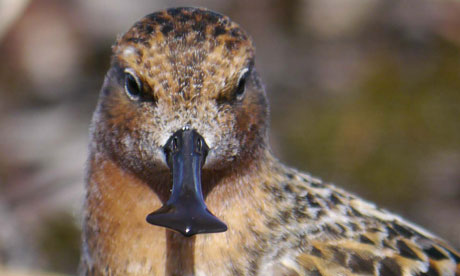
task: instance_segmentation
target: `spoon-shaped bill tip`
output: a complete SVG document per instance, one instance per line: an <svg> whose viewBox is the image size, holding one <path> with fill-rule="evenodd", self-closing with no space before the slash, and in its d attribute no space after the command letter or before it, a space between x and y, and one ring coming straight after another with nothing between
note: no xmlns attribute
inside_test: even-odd
<svg viewBox="0 0 460 276"><path fill-rule="evenodd" d="M164 148L167 161L170 168L173 180L173 186L171 196L164 206L147 216L147 222L154 225L166 227L179 232L188 237L197 234L223 232L227 230L227 226L210 212L207 208L203 198L201 186L201 178L202 168L208 151L208 147L203 137L194 130L188 128L184 128L174 133L168 140Z"/></svg>

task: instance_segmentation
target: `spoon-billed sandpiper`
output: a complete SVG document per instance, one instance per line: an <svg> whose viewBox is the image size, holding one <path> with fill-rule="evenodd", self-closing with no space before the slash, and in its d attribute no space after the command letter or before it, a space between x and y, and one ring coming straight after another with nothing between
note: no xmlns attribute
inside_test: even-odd
<svg viewBox="0 0 460 276"><path fill-rule="evenodd" d="M266 95L254 65L254 48L251 40L241 28L227 17L204 9L177 8L147 15L115 42L110 70L107 74L92 123L90 153L88 162L81 274L91 275L394 275L460 275L460 255L446 243L419 227L347 192L282 164L272 155L268 142L268 107Z"/></svg>

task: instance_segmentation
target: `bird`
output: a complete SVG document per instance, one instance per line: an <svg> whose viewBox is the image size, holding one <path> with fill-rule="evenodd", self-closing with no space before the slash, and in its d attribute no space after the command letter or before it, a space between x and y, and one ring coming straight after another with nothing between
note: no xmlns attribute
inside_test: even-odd
<svg viewBox="0 0 460 276"><path fill-rule="evenodd" d="M87 162L80 275L310 275L314 276L345 275L415 276L460 275L460 254L447 242L403 218L334 185L285 165L274 156L269 144L268 101L263 84L255 66L255 47L249 35L227 16L202 8L182 7L155 12L144 17L118 38L112 49L111 64L104 81L90 127L89 157Z"/></svg>

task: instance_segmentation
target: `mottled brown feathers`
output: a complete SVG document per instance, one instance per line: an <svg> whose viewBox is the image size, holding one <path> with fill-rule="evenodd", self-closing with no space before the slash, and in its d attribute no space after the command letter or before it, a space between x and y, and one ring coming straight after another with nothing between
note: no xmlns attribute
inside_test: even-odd
<svg viewBox="0 0 460 276"><path fill-rule="evenodd" d="M178 94L186 100L192 99L195 93L200 93L201 90L216 93L209 96L214 98L218 97L217 93L224 94L233 88L239 77L239 68L250 65L253 61L254 51L252 42L242 29L227 17L208 10L188 8L178 8L150 14L137 23L125 34L119 39L114 47L115 58L125 66L135 67L154 93ZM212 87L224 83L218 90ZM192 90L187 89L189 86Z"/></svg>
<svg viewBox="0 0 460 276"><path fill-rule="evenodd" d="M81 274L86 275L288 275L331 276L336 275L415 276L460 276L460 255L444 242L421 228L354 195L283 165L272 155L268 142L268 101L254 66L254 48L247 34L227 17L204 9L177 8L151 14L143 18L118 40L113 49L112 65L106 77L92 123L90 152L87 172ZM145 220L147 215L161 206L168 199L171 189L171 177L166 164L163 148L170 135L185 127L192 129L201 135L210 149L202 171L203 196L210 211L228 225L228 232L185 237L164 228L150 225ZM125 86L128 77L132 89L140 88L139 95L133 96Z"/></svg>
<svg viewBox="0 0 460 276"><path fill-rule="evenodd" d="M292 269L297 271L299 275L383 275L387 276L400 275L457 275L459 271L459 257L458 253L421 228L410 224L397 216L377 208L373 205L328 184L318 182L306 175L295 173L296 177L292 178L293 171L286 168L284 181L281 187L289 187L282 190L267 185L266 189L271 195L273 202L282 202L276 204L278 217L274 221L268 222L269 227L279 227L279 225L289 225L297 231L295 236L290 230L283 227L277 229L277 235L287 237L287 242L282 238L271 238L289 244L291 248L300 253L296 258L297 264L287 265ZM287 213L295 214L295 219L285 218ZM312 187L313 182L319 184ZM277 244L280 248L285 246Z"/></svg>

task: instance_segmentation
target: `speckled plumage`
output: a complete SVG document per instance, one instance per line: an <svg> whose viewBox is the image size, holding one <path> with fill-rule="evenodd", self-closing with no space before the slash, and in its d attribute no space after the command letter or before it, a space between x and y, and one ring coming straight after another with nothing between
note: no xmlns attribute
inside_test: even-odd
<svg viewBox="0 0 460 276"><path fill-rule="evenodd" d="M460 256L455 250L428 232L345 191L281 164L270 152L267 135L268 105L263 88L254 67L254 50L251 40L240 27L226 17L203 9L181 8L147 15L119 39L113 49L112 66L107 75L92 123L90 153L88 164L82 261L81 270L82 275L389 275L460 275ZM203 171L203 193L210 210L228 224L228 232L184 237L177 233L146 223L145 216L162 205L169 195L171 178L161 148L172 134L186 125L197 130L205 139L210 149ZM134 98L126 94L123 76L127 73L136 75L142 85L142 94ZM249 73L245 92L242 96L235 94L241 76Z"/></svg>

